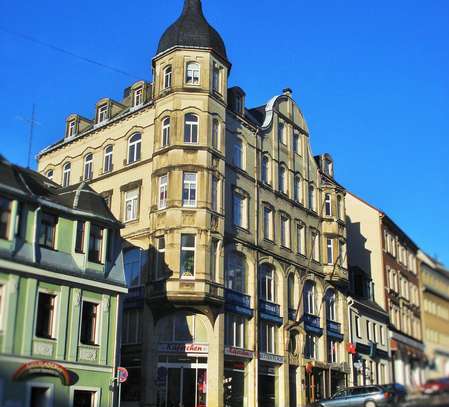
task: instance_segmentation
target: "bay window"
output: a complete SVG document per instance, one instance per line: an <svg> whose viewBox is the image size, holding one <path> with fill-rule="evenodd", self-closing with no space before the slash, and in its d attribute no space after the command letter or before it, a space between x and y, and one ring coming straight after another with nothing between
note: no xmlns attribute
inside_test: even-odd
<svg viewBox="0 0 449 407"><path fill-rule="evenodd" d="M184 172L183 175L183 207L196 207L197 203L197 174L190 172Z"/></svg>
<svg viewBox="0 0 449 407"><path fill-rule="evenodd" d="M158 209L164 209L167 207L168 187L168 175L166 174L160 177L159 178L159 192L158 205Z"/></svg>
<svg viewBox="0 0 449 407"><path fill-rule="evenodd" d="M170 65L166 67L165 66L163 73L164 77L163 82L163 89L167 89L171 87L172 83L172 66Z"/></svg>
<svg viewBox="0 0 449 407"><path fill-rule="evenodd" d="M169 145L170 141L170 126L171 122L170 117L167 117L163 119L162 124L162 133L161 146L164 147Z"/></svg>
<svg viewBox="0 0 449 407"><path fill-rule="evenodd" d="M195 244L196 236L193 234L181 234L181 245L180 278L193 278L195 274Z"/></svg>
<svg viewBox="0 0 449 407"><path fill-rule="evenodd" d="M199 121L198 116L189 113L185 115L184 124L184 142L190 144L194 144L198 143Z"/></svg>
<svg viewBox="0 0 449 407"><path fill-rule="evenodd" d="M200 66L198 63L194 62L188 62L186 66L186 79L185 77L186 84L195 85L199 85L200 81Z"/></svg>

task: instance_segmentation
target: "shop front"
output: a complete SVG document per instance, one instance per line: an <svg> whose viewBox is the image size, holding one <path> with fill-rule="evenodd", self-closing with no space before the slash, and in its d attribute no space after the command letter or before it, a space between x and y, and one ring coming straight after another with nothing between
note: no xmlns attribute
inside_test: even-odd
<svg viewBox="0 0 449 407"><path fill-rule="evenodd" d="M208 344L186 344L168 343L159 345L159 356L157 368L156 382L157 386L157 407L203 407L207 406L207 366Z"/></svg>
<svg viewBox="0 0 449 407"><path fill-rule="evenodd" d="M254 357L254 352L229 346L225 348L224 377L224 407L242 407L247 405L248 395L248 388L244 378L247 377L246 371L249 361Z"/></svg>
<svg viewBox="0 0 449 407"><path fill-rule="evenodd" d="M325 398L325 376L326 370L320 367L313 366L312 363L308 363L305 367L304 377L305 377L306 400L307 404L313 403L321 399Z"/></svg>
<svg viewBox="0 0 449 407"><path fill-rule="evenodd" d="M282 356L260 352L259 357L259 365L258 388L258 407L276 407L279 396L279 367L284 363L284 359Z"/></svg>

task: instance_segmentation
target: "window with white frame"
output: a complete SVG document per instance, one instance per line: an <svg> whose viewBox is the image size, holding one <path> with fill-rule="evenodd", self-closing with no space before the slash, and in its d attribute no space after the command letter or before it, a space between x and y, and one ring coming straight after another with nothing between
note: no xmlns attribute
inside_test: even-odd
<svg viewBox="0 0 449 407"><path fill-rule="evenodd" d="M287 144L286 129L284 122L280 121L278 123L278 138L279 142L285 145Z"/></svg>
<svg viewBox="0 0 449 407"><path fill-rule="evenodd" d="M63 187L66 187L70 185L71 166L71 163L69 162L63 165L63 181L62 183Z"/></svg>
<svg viewBox="0 0 449 407"><path fill-rule="evenodd" d="M326 193L325 196L325 216L332 216L332 200L331 195L330 193Z"/></svg>
<svg viewBox="0 0 449 407"><path fill-rule="evenodd" d="M84 159L84 174L83 178L84 180L88 180L92 179L93 175L93 154L89 153L91 154L87 154Z"/></svg>
<svg viewBox="0 0 449 407"><path fill-rule="evenodd" d="M290 219L287 215L281 214L280 221L281 246L288 248L290 247Z"/></svg>
<svg viewBox="0 0 449 407"><path fill-rule="evenodd" d="M123 315L122 343L125 345L142 343L142 309L138 308L129 308L124 310Z"/></svg>
<svg viewBox="0 0 449 407"><path fill-rule="evenodd" d="M49 339L54 339L56 336L56 295L51 294L43 292L39 292L37 300L37 313L36 320L35 333L36 337L44 338Z"/></svg>
<svg viewBox="0 0 449 407"><path fill-rule="evenodd" d="M273 324L265 321L261 321L260 326L260 334L261 338L260 347L260 351L265 353L274 354L276 353L276 326Z"/></svg>
<svg viewBox="0 0 449 407"><path fill-rule="evenodd" d="M333 340L328 337L327 339L327 343L328 349L327 348L328 363L337 363L338 361L338 351L339 343Z"/></svg>
<svg viewBox="0 0 449 407"><path fill-rule="evenodd" d="M68 137L73 137L77 135L77 124L76 120L72 120L68 123L67 136Z"/></svg>
<svg viewBox="0 0 449 407"><path fill-rule="evenodd" d="M158 209L164 209L167 207L168 189L168 174L166 174L159 177L159 194L158 205Z"/></svg>
<svg viewBox="0 0 449 407"><path fill-rule="evenodd" d="M107 121L109 117L109 105L107 104L105 104L98 107L97 116L97 122L98 124L103 123Z"/></svg>
<svg viewBox="0 0 449 407"><path fill-rule="evenodd" d="M194 144L198 143L199 121L198 116L197 116L193 114L189 113L185 115L184 126L184 142L190 144Z"/></svg>
<svg viewBox="0 0 449 407"><path fill-rule="evenodd" d="M357 314L355 317L355 325L356 335L359 339L360 338L362 337L361 328L360 318Z"/></svg>
<svg viewBox="0 0 449 407"><path fill-rule="evenodd" d="M200 83L200 66L198 63L194 62L188 62L186 66L186 84L195 85L199 85Z"/></svg>
<svg viewBox="0 0 449 407"><path fill-rule="evenodd" d="M306 254L306 250L305 227L302 223L298 223L297 226L297 250L298 254L304 255Z"/></svg>
<svg viewBox="0 0 449 407"><path fill-rule="evenodd" d="M344 213L343 208L343 201L341 196L339 194L337 197L337 218L340 220L344 219L343 218Z"/></svg>
<svg viewBox="0 0 449 407"><path fill-rule="evenodd" d="M233 251L230 255L227 261L226 269L225 274L225 287L232 290L244 293L246 288L246 262L245 257L241 254Z"/></svg>
<svg viewBox="0 0 449 407"><path fill-rule="evenodd" d="M326 239L327 257L327 263L328 265L332 265L334 262L334 239L328 238Z"/></svg>
<svg viewBox="0 0 449 407"><path fill-rule="evenodd" d="M278 178L279 176L278 182L279 186L279 191L285 194L287 194L287 170L285 166L281 164L280 166L279 164L279 171Z"/></svg>
<svg viewBox="0 0 449 407"><path fill-rule="evenodd" d="M137 188L132 190L126 191L124 194L124 218L125 222L133 221L138 219L139 207L139 189Z"/></svg>
<svg viewBox="0 0 449 407"><path fill-rule="evenodd" d="M302 194L301 181L301 177L298 175L296 175L294 181L294 200L297 202L301 202L302 200Z"/></svg>
<svg viewBox="0 0 449 407"><path fill-rule="evenodd" d="M80 343L87 345L98 345L99 341L98 342L99 337L98 333L99 327L99 304L90 301L84 300L82 302L82 313L81 326Z"/></svg>
<svg viewBox="0 0 449 407"><path fill-rule="evenodd" d="M161 142L161 146L164 147L169 145L170 143L170 130L171 122L170 117L165 117L162 121L162 127Z"/></svg>
<svg viewBox="0 0 449 407"><path fill-rule="evenodd" d="M307 281L304 286L303 293L304 309L304 313L307 314L315 315L317 310L316 301L316 289L315 284L311 281Z"/></svg>
<svg viewBox="0 0 449 407"><path fill-rule="evenodd" d="M263 220L264 224L264 237L265 239L273 241L274 239L273 215L273 211L271 207L267 206L264 206Z"/></svg>
<svg viewBox="0 0 449 407"><path fill-rule="evenodd" d="M336 310L336 295L334 291L335 290L329 289L326 294L326 315L328 320L333 321L337 321Z"/></svg>
<svg viewBox="0 0 449 407"><path fill-rule="evenodd" d="M197 203L197 173L193 172L183 172L183 207L196 207Z"/></svg>
<svg viewBox="0 0 449 407"><path fill-rule="evenodd" d="M140 87L134 90L134 95L133 106L136 107L143 105L144 101L144 97L143 87Z"/></svg>
<svg viewBox="0 0 449 407"><path fill-rule="evenodd" d="M247 199L241 192L233 191L233 221L234 225L241 227L246 229L248 227L247 212Z"/></svg>
<svg viewBox="0 0 449 407"><path fill-rule="evenodd" d="M217 176L216 175L212 175L211 182L211 209L216 212L219 210L219 181Z"/></svg>
<svg viewBox="0 0 449 407"><path fill-rule="evenodd" d="M273 268L265 263L260 270L260 294L262 299L269 302L275 303L276 299L275 284L275 273Z"/></svg>
<svg viewBox="0 0 449 407"><path fill-rule="evenodd" d="M316 211L316 202L315 191L315 187L311 184L309 184L308 193L308 206L310 210L315 211Z"/></svg>
<svg viewBox="0 0 449 407"><path fill-rule="evenodd" d="M227 313L225 315L225 345L234 347L239 348L245 348L245 319L241 316L235 314Z"/></svg>
<svg viewBox="0 0 449 407"><path fill-rule="evenodd" d="M193 278L195 275L195 260L196 236L193 234L181 234L181 256L180 278Z"/></svg>
<svg viewBox="0 0 449 407"><path fill-rule="evenodd" d="M213 66L213 70L212 87L215 92L221 93L221 71L220 66L216 63L214 61Z"/></svg>
<svg viewBox="0 0 449 407"><path fill-rule="evenodd" d="M300 134L295 132L293 135L293 149L294 153L299 154L301 154L301 138Z"/></svg>
<svg viewBox="0 0 449 407"><path fill-rule="evenodd" d="M261 178L262 182L266 184L270 184L269 159L265 154L262 158L261 173Z"/></svg>
<svg viewBox="0 0 449 407"><path fill-rule="evenodd" d="M308 359L318 359L318 354L317 337L314 336L309 334L306 334L306 336L304 344L304 357Z"/></svg>
<svg viewBox="0 0 449 407"><path fill-rule="evenodd" d="M104 170L103 168L104 173L108 173L112 171L113 169L113 147L114 146L110 145L106 147L104 151Z"/></svg>
<svg viewBox="0 0 449 407"><path fill-rule="evenodd" d="M164 235L156 238L157 253L156 254L156 279L158 279L164 276L166 267L165 260L165 254L166 248L165 239Z"/></svg>
<svg viewBox="0 0 449 407"><path fill-rule="evenodd" d="M311 231L311 241L312 255L312 259L315 261L319 262L320 260L320 236L318 232L316 231Z"/></svg>
<svg viewBox="0 0 449 407"><path fill-rule="evenodd" d="M170 65L168 66L166 66L163 71L163 89L167 89L171 87L172 83L172 66Z"/></svg>
<svg viewBox="0 0 449 407"><path fill-rule="evenodd" d="M244 159L243 155L244 151L243 142L241 139L236 139L233 146L233 165L239 168L243 169L244 165Z"/></svg>
<svg viewBox="0 0 449 407"><path fill-rule="evenodd" d="M218 149L219 149L220 143L220 125L218 119L213 119L212 124L212 144L213 148Z"/></svg>
<svg viewBox="0 0 449 407"><path fill-rule="evenodd" d="M128 147L128 164L131 164L140 160L141 158L141 135L137 133L132 136L129 140Z"/></svg>

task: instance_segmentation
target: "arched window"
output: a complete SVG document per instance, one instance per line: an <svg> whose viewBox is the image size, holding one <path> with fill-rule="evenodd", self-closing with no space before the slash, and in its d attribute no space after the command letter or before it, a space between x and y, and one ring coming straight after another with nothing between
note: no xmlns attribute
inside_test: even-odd
<svg viewBox="0 0 449 407"><path fill-rule="evenodd" d="M194 62L188 62L186 66L186 84L190 84L197 85L200 83L200 66L198 63Z"/></svg>
<svg viewBox="0 0 449 407"><path fill-rule="evenodd" d="M220 142L219 138L220 128L219 122L217 119L213 119L212 126L212 146L217 149L219 148L219 144Z"/></svg>
<svg viewBox="0 0 449 407"><path fill-rule="evenodd" d="M93 175L93 154L90 153L86 155L84 161L84 180L88 180L92 179Z"/></svg>
<svg viewBox="0 0 449 407"><path fill-rule="evenodd" d="M62 182L63 187L66 187L70 185L71 166L71 165L70 161L63 166L63 184Z"/></svg>
<svg viewBox="0 0 449 407"><path fill-rule="evenodd" d="M244 256L238 253L232 253L229 258L227 264L225 284L226 288L241 292L245 292L245 287L246 271L245 260Z"/></svg>
<svg viewBox="0 0 449 407"><path fill-rule="evenodd" d="M268 184L270 183L269 168L269 160L268 156L264 155L262 158L261 175L262 182Z"/></svg>
<svg viewBox="0 0 449 407"><path fill-rule="evenodd" d="M170 64L169 66L165 67L163 71L163 78L164 76L163 83L163 89L167 89L171 87L172 83L172 68Z"/></svg>
<svg viewBox="0 0 449 407"><path fill-rule="evenodd" d="M336 321L336 296L334 290L331 289L327 291L326 296L326 316L327 320L334 321Z"/></svg>
<svg viewBox="0 0 449 407"><path fill-rule="evenodd" d="M285 194L287 193L287 171L285 166L281 165L279 167L279 191Z"/></svg>
<svg viewBox="0 0 449 407"><path fill-rule="evenodd" d="M199 121L198 116L189 113L185 115L184 136L184 142L187 143L198 143L198 133Z"/></svg>
<svg viewBox="0 0 449 407"><path fill-rule="evenodd" d="M290 310L296 310L295 291L295 278L293 273L290 273L288 277L288 306Z"/></svg>
<svg viewBox="0 0 449 407"><path fill-rule="evenodd" d="M310 314L315 315L317 311L316 306L316 290L315 285L312 281L307 281L304 286L303 292L304 314Z"/></svg>
<svg viewBox="0 0 449 407"><path fill-rule="evenodd" d="M113 147L114 146L110 145L106 147L104 151L104 173L108 173L112 171L113 169Z"/></svg>
<svg viewBox="0 0 449 407"><path fill-rule="evenodd" d="M141 158L141 136L139 133L135 133L129 140L128 149L128 164L131 164L140 160Z"/></svg>
<svg viewBox="0 0 449 407"><path fill-rule="evenodd" d="M311 210L315 211L315 189L313 185L311 184L309 184L308 193L308 206Z"/></svg>
<svg viewBox="0 0 449 407"><path fill-rule="evenodd" d="M302 200L302 194L301 181L301 177L298 175L295 176L294 185L294 200L297 202L301 202Z"/></svg>
<svg viewBox="0 0 449 407"><path fill-rule="evenodd" d="M260 295L263 300L275 303L276 294L275 291L275 275L273 267L265 264L260 268Z"/></svg>
<svg viewBox="0 0 449 407"><path fill-rule="evenodd" d="M52 169L50 170L48 170L46 174L46 177L51 180L53 180L54 172Z"/></svg>
<svg viewBox="0 0 449 407"><path fill-rule="evenodd" d="M161 146L163 146L164 147L169 145L170 141L170 128L171 122L170 117L167 117L163 119L162 124L162 131Z"/></svg>

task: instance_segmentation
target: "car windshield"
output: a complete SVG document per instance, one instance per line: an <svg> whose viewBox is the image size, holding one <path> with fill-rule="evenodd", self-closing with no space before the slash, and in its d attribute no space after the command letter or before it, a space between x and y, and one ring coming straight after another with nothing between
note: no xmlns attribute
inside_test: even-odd
<svg viewBox="0 0 449 407"><path fill-rule="evenodd" d="M331 399L334 399L344 397L346 394L346 390L341 390L339 391L332 396Z"/></svg>

